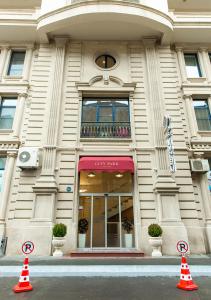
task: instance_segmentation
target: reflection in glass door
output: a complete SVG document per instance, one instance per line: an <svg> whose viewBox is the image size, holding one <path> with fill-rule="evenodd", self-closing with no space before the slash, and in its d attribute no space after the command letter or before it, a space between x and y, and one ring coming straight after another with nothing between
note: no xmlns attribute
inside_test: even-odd
<svg viewBox="0 0 211 300"><path fill-rule="evenodd" d="M120 225L119 203L119 196L106 196L107 208L107 213L106 217L107 225L107 243L106 247L120 247L120 234L121 230Z"/></svg>
<svg viewBox="0 0 211 300"><path fill-rule="evenodd" d="M92 246L93 248L98 247L105 247L105 209L106 211L105 202L105 197L103 196L93 196L93 217L92 228L93 226L92 233L93 231L92 238Z"/></svg>
<svg viewBox="0 0 211 300"><path fill-rule="evenodd" d="M133 223L133 199L131 194L84 194L80 196L79 207L79 219L86 219L89 225L88 230L86 234L86 241L85 248L126 248L125 239L125 233L127 233L124 229L123 223L127 220ZM132 243L129 248L134 247L134 227L131 231L132 237Z"/></svg>

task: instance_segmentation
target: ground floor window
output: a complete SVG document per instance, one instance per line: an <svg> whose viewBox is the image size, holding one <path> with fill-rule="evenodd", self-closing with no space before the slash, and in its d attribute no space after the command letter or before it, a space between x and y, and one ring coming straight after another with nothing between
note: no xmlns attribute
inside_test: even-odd
<svg viewBox="0 0 211 300"><path fill-rule="evenodd" d="M120 173L118 172L108 172L80 171L79 198L79 231L78 248L134 248L134 225L133 202L133 175L129 172Z"/></svg>

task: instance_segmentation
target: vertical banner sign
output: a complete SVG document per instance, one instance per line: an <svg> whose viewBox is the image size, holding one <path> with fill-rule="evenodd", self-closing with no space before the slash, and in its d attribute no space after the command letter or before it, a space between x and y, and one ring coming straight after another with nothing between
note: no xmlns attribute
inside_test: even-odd
<svg viewBox="0 0 211 300"><path fill-rule="evenodd" d="M172 139L173 134L171 126L171 118L168 116L164 116L163 125L165 129L167 141L167 148L169 159L170 167L170 171L171 173L175 173L176 171L176 163L174 154L173 141L173 137Z"/></svg>

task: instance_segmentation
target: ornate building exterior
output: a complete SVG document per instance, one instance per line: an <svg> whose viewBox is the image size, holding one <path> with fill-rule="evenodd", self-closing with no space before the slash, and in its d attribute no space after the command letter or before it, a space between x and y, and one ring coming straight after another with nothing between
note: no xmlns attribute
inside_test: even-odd
<svg viewBox="0 0 211 300"><path fill-rule="evenodd" d="M164 255L175 255L177 240L189 241L191 254L202 254L211 252L211 203L207 172L211 155L211 0L112 0L106 1L84 0L0 0L0 183L1 187L0 202L0 240L7 238L6 255L21 254L21 243L30 239L35 245L34 255L51 255L52 227L56 222L68 225L64 252L102 250L129 251L138 250L150 255L147 229L150 224L159 223L163 230L163 242L162 251ZM88 224L84 245L79 239L78 222L85 218ZM123 225L128 221L133 223L131 245L125 242L125 229Z"/></svg>

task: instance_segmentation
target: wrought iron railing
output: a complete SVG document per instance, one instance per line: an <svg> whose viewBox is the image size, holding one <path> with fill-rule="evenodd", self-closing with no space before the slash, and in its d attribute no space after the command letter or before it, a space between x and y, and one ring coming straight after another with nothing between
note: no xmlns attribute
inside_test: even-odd
<svg viewBox="0 0 211 300"><path fill-rule="evenodd" d="M81 125L81 138L130 138L131 136L131 129L130 124L129 122L111 123L106 122L101 123L89 122L83 122Z"/></svg>

